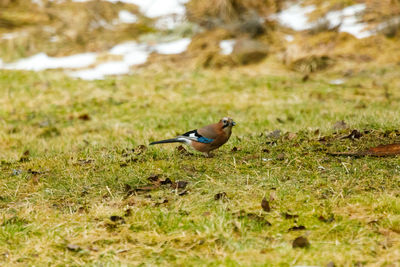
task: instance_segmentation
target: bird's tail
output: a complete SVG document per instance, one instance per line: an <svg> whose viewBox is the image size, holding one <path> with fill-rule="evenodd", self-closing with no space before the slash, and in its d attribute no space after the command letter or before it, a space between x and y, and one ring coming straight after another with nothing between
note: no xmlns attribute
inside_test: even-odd
<svg viewBox="0 0 400 267"><path fill-rule="evenodd" d="M174 139L169 139L158 141L156 141L149 144L152 145L159 144L170 143L175 143L177 142L182 143L186 143L187 141L181 138L172 138Z"/></svg>

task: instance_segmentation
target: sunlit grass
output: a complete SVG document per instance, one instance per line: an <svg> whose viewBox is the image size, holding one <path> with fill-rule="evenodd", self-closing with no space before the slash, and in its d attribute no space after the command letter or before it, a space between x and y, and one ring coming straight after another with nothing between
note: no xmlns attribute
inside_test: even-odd
<svg viewBox="0 0 400 267"><path fill-rule="evenodd" d="M306 82L292 73L276 77L265 73L261 68L212 71L185 71L177 69L142 70L133 76L90 82L69 79L57 72L40 73L0 71L0 180L0 264L41 265L76 265L81 264L144 265L264 265L269 266L318 265L323 266L332 261L338 266L350 266L359 262L368 265L396 264L400 259L399 158L353 158L328 156L325 152L362 149L384 143L399 142L399 117L398 66L391 66L382 74L381 69L367 69L347 79L344 85L330 85L329 80L341 74L329 73L313 76ZM229 142L220 149L212 159L196 153L188 157L176 151L173 145L150 147L143 152L129 150L162 138L169 138L188 130L217 121L228 114L238 123ZM153 174L160 174L161 179L189 181L186 195L166 184L149 192L128 194L127 189L149 184L147 178ZM331 136L335 131L332 127L338 120L344 120L351 128L338 133L329 143L317 141L323 136ZM306 236L311 245L308 249L292 249L292 240L301 235ZM336 138L350 134L350 129L369 130L361 139L353 140ZM265 213L260 205L263 196L270 200L271 212ZM268 133L276 129L283 131L280 138L268 137ZM213 196L224 191L228 197L216 201ZM292 226L304 226L306 230L290 231ZM386 91L381 88L382 83L389 84ZM297 133L289 138L288 132ZM26 150L29 155L21 159ZM255 215L265 217L261 221Z"/></svg>

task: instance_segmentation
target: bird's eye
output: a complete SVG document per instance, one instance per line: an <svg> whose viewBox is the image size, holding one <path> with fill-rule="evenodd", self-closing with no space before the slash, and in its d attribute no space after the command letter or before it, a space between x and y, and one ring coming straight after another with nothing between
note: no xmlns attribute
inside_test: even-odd
<svg viewBox="0 0 400 267"><path fill-rule="evenodd" d="M223 120L223 123L226 124L228 122L225 120Z"/></svg>

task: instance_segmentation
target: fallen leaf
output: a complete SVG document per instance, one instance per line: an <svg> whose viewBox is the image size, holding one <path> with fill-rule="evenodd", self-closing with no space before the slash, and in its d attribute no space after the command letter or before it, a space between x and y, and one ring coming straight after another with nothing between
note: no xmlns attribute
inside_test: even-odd
<svg viewBox="0 0 400 267"><path fill-rule="evenodd" d="M177 147L176 150L182 155L188 156L193 154L191 153L190 152L186 150L186 148L181 145Z"/></svg>
<svg viewBox="0 0 400 267"><path fill-rule="evenodd" d="M77 252L81 250L81 247L77 245L73 244L68 244L67 247L68 250L75 252Z"/></svg>
<svg viewBox="0 0 400 267"><path fill-rule="evenodd" d="M253 220L265 226L271 226L272 224L264 218L264 217L254 213L246 213L245 211L241 210L239 213L238 219L242 219L246 218L252 220Z"/></svg>
<svg viewBox="0 0 400 267"><path fill-rule="evenodd" d="M124 217L128 217L132 215L132 210L133 209L130 208L126 209L124 213Z"/></svg>
<svg viewBox="0 0 400 267"><path fill-rule="evenodd" d="M307 228L305 226L301 225L297 226L294 226L288 229L288 231L293 231L304 230Z"/></svg>
<svg viewBox="0 0 400 267"><path fill-rule="evenodd" d="M362 137L363 135L362 133L357 130L353 130L350 134L341 138L342 139L358 139Z"/></svg>
<svg viewBox="0 0 400 267"><path fill-rule="evenodd" d="M183 191L177 194L180 196L183 196L187 194L188 192L188 190L184 190L186 191Z"/></svg>
<svg viewBox="0 0 400 267"><path fill-rule="evenodd" d="M310 246L310 244L307 238L302 236L301 236L297 237L297 238L293 240L292 247L295 248L306 248Z"/></svg>
<svg viewBox="0 0 400 267"><path fill-rule="evenodd" d="M298 218L299 216L295 214L290 214L286 212L281 214L286 218L284 219L289 219Z"/></svg>
<svg viewBox="0 0 400 267"><path fill-rule="evenodd" d="M268 134L267 135L268 138L272 138L276 139L280 137L281 135L281 130L275 130L270 133Z"/></svg>
<svg viewBox="0 0 400 267"><path fill-rule="evenodd" d="M187 181L178 181L176 182L171 184L171 188L172 187L175 189L182 189L187 188L185 187L189 184L188 183Z"/></svg>
<svg viewBox="0 0 400 267"><path fill-rule="evenodd" d="M373 147L363 151L338 152L328 152L329 155L338 156L353 156L357 157L364 156L373 156L380 157L393 156L400 155L400 143L394 143L396 144L380 145L376 147Z"/></svg>
<svg viewBox="0 0 400 267"><path fill-rule="evenodd" d="M212 213L208 212L205 212L201 215L205 217L206 217L210 215Z"/></svg>
<svg viewBox="0 0 400 267"><path fill-rule="evenodd" d="M270 206L268 200L267 201L265 197L264 197L261 202L261 206L264 211L266 212L270 212L271 208L270 210Z"/></svg>
<svg viewBox="0 0 400 267"><path fill-rule="evenodd" d="M236 147L233 147L231 150L231 152L235 152L240 151L240 149Z"/></svg>
<svg viewBox="0 0 400 267"><path fill-rule="evenodd" d="M161 205L164 204L168 203L169 201L166 199L165 199L161 202L155 203L154 207L155 205L156 207Z"/></svg>
<svg viewBox="0 0 400 267"><path fill-rule="evenodd" d="M285 154L283 153L281 153L277 155L276 159L281 161L285 159Z"/></svg>
<svg viewBox="0 0 400 267"><path fill-rule="evenodd" d="M342 119L341 121L337 121L333 126L333 129L336 130L343 130L348 128L348 126Z"/></svg>
<svg viewBox="0 0 400 267"><path fill-rule="evenodd" d="M296 138L297 138L297 134L295 133L293 133L289 132L287 136L288 141L289 140L292 140Z"/></svg>
<svg viewBox="0 0 400 267"><path fill-rule="evenodd" d="M327 223L333 222L335 219L334 220L334 215L332 214L328 217L330 218L326 218L323 216L321 214L318 218L319 221Z"/></svg>
<svg viewBox="0 0 400 267"><path fill-rule="evenodd" d="M125 221L121 216L113 215L111 217L110 215L110 220L114 222L126 223L125 222Z"/></svg>
<svg viewBox="0 0 400 267"><path fill-rule="evenodd" d="M30 152L31 151L27 150L25 151L24 151L23 155L20 157L19 162L26 162L30 160L29 158L30 154Z"/></svg>
<svg viewBox="0 0 400 267"><path fill-rule="evenodd" d="M162 185L171 184L172 186L172 180L171 182L170 178L166 178L166 179L162 181L161 179L160 184Z"/></svg>
<svg viewBox="0 0 400 267"><path fill-rule="evenodd" d="M155 183L159 182L159 179L160 175L158 174L153 174L151 175L146 179L153 183Z"/></svg>
<svg viewBox="0 0 400 267"><path fill-rule="evenodd" d="M226 199L228 198L226 192L220 192L218 193L214 196L214 200Z"/></svg>
<svg viewBox="0 0 400 267"><path fill-rule="evenodd" d="M328 267L335 267L334 261L333 263L332 261L330 262L325 266Z"/></svg>
<svg viewBox="0 0 400 267"><path fill-rule="evenodd" d="M86 114L82 114L78 116L78 119L85 121L88 121L92 119L90 118L89 114L85 113Z"/></svg>
<svg viewBox="0 0 400 267"><path fill-rule="evenodd" d="M302 77L302 82L305 82L309 80L309 75L307 74Z"/></svg>

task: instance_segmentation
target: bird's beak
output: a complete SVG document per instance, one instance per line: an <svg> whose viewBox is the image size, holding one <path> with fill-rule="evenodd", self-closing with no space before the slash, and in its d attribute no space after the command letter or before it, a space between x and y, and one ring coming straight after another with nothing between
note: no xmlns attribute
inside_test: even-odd
<svg viewBox="0 0 400 267"><path fill-rule="evenodd" d="M236 122L232 121L231 125L234 126L236 125Z"/></svg>

